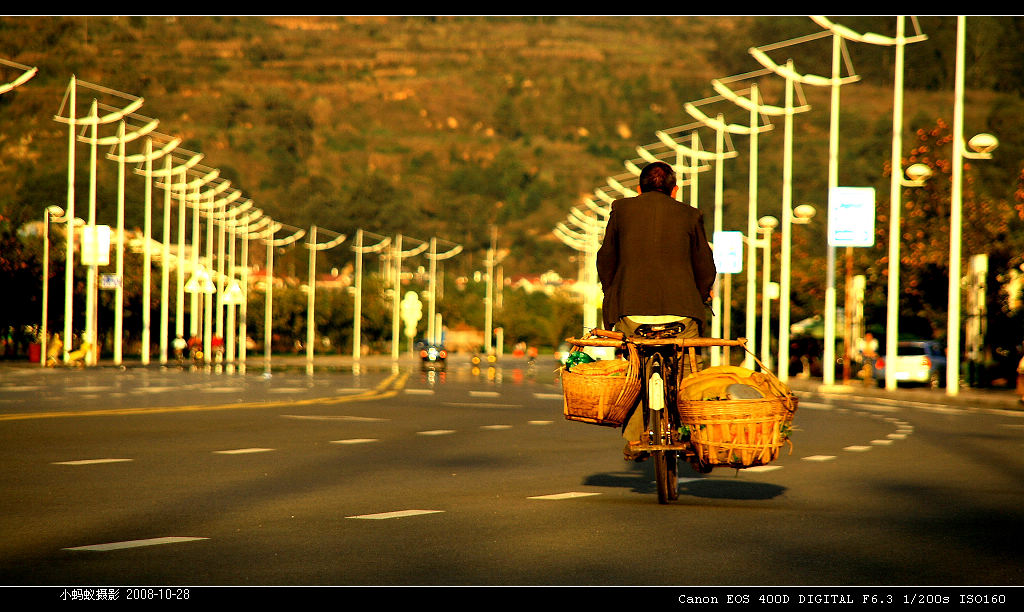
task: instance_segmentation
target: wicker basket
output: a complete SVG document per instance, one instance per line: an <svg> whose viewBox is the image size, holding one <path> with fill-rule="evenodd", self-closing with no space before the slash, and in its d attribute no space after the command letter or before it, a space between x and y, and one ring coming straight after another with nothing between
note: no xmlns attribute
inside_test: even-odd
<svg viewBox="0 0 1024 612"><path fill-rule="evenodd" d="M678 402L681 423L689 432L690 442L700 463L710 466L724 466L742 468L764 465L776 459L782 446L789 443L790 428L797 406L797 398L790 393L789 388L765 370L766 376L760 375L770 390L766 397L754 399L690 399L679 395ZM711 369L693 375L712 375Z"/></svg>
<svg viewBox="0 0 1024 612"><path fill-rule="evenodd" d="M627 344L628 356L625 374L616 371L616 375L609 375L609 370L620 370L619 364L600 361L584 365L595 366L590 368L581 368L577 366L577 371L571 371L563 367L560 372L564 399L564 413L567 420L577 421L612 427L618 427L622 425L639 394L641 383L639 375L640 364L636 348Z"/></svg>

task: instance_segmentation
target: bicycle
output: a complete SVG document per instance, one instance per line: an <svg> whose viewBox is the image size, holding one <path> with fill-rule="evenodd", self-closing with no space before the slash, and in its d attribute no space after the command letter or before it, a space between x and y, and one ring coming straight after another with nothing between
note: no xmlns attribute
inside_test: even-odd
<svg viewBox="0 0 1024 612"><path fill-rule="evenodd" d="M709 473L713 466L702 461L690 442L690 436L681 422L678 407L678 387L682 371L682 358L689 358L692 373L698 372L697 349L715 346L745 347L746 339L680 338L675 336L678 329L672 325L648 325L638 327L635 335L627 337L623 333L604 330L592 330L593 338L568 340L573 344L580 346L609 347L621 348L631 344L635 348L640 364L640 382L639 403L635 408L642 410L644 427L639 442L630 445L635 451L648 453L654 466L659 503L665 504L678 498L678 466L680 458L690 462L693 468L700 473Z"/></svg>

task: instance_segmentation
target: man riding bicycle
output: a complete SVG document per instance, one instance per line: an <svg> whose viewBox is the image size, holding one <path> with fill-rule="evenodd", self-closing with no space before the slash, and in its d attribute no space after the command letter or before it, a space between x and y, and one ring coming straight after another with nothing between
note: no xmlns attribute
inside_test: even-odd
<svg viewBox="0 0 1024 612"><path fill-rule="evenodd" d="M605 328L620 331L631 337L642 324L673 323L678 337L697 337L703 334L707 305L717 274L700 210L675 200L677 188L675 172L666 162L653 162L640 171L638 196L616 200L612 204L603 242L597 256L597 269L604 293L603 314ZM642 415L634 407L623 428L627 459L642 458L630 451L629 442L639 440L643 427ZM684 376L690 372L688 362L683 371Z"/></svg>

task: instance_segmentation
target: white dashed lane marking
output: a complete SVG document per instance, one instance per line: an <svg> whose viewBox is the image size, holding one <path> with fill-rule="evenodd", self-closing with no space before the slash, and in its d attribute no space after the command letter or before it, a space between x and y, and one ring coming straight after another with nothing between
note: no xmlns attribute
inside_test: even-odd
<svg viewBox="0 0 1024 612"><path fill-rule="evenodd" d="M574 491L570 492L529 497L527 499L550 500L558 500L600 495L600 493L584 492L577 492Z"/></svg>
<svg viewBox="0 0 1024 612"><path fill-rule="evenodd" d="M762 465L743 469L746 472L764 472L777 470L782 469L782 465Z"/></svg>
<svg viewBox="0 0 1024 612"><path fill-rule="evenodd" d="M66 548L63 550L76 551L96 551L100 552L158 545L169 544L209 539L201 537L161 537L156 538L126 541Z"/></svg>
<svg viewBox="0 0 1024 612"><path fill-rule="evenodd" d="M103 459L76 460L57 462L53 462L54 465L88 465L109 463L128 462L134 461L133 459L123 458L105 458Z"/></svg>
<svg viewBox="0 0 1024 612"><path fill-rule="evenodd" d="M355 438L354 439L350 439L336 440L330 442L333 444L350 445L375 442L379 439L371 438Z"/></svg>
<svg viewBox="0 0 1024 612"><path fill-rule="evenodd" d="M496 408L511 408L515 409L523 407L521 404L504 404L473 402L446 402L442 405L448 406L465 407Z"/></svg>
<svg viewBox="0 0 1024 612"><path fill-rule="evenodd" d="M228 450L214 451L215 454L249 454L267 452L273 451L275 449L265 448L244 448L240 449L234 449Z"/></svg>
<svg viewBox="0 0 1024 612"><path fill-rule="evenodd" d="M443 513L443 510L404 510L402 511L395 511L361 515L349 516L345 518L358 519L383 520L387 519L400 518L422 515L426 514Z"/></svg>
<svg viewBox="0 0 1024 612"><path fill-rule="evenodd" d="M336 420L343 421L366 422L384 422L390 419L375 417L363 417L343 415L330 415L326 416L312 415L282 415L282 417L287 418L301 420L333 421Z"/></svg>

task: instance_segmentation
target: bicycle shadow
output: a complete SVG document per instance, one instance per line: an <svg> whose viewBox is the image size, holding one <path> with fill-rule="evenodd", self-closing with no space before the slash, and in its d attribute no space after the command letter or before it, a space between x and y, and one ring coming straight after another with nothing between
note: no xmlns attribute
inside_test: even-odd
<svg viewBox="0 0 1024 612"><path fill-rule="evenodd" d="M680 464L678 472L680 497L686 495L698 498L740 500L766 500L776 498L785 492L785 487L769 483L747 481L736 478L735 470L720 468L709 474L701 474L694 471L686 464ZM583 484L593 486L628 488L632 492L644 494L654 494L656 490L654 467L651 460L639 463L628 463L622 471L593 474L585 478Z"/></svg>

